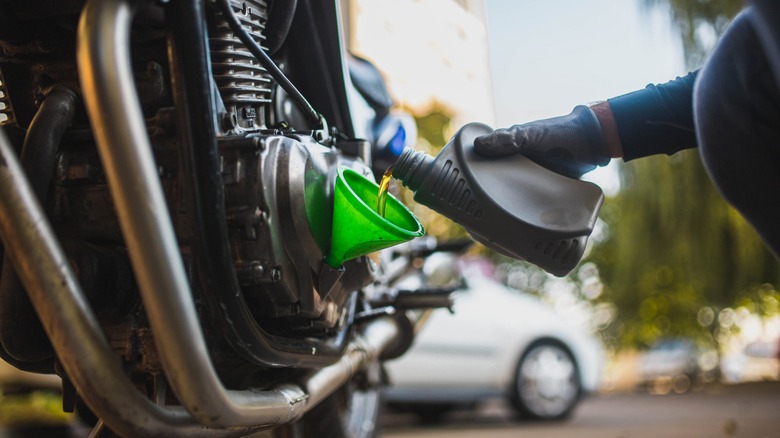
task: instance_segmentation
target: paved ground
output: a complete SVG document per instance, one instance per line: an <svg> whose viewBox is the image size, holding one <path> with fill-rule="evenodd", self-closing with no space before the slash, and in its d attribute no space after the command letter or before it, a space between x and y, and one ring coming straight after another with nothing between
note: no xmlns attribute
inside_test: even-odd
<svg viewBox="0 0 780 438"><path fill-rule="evenodd" d="M563 423L546 423L518 422L509 409L500 403L488 403L476 412L460 412L449 414L441 425L421 427L414 416L397 414L386 415L382 418L383 438L444 438L487 437L494 438L515 437L530 438L646 438L665 437L674 438L721 437L780 438L780 381L726 386L714 385L695 393L661 396L642 393L629 393L594 396L583 401L571 420Z"/></svg>

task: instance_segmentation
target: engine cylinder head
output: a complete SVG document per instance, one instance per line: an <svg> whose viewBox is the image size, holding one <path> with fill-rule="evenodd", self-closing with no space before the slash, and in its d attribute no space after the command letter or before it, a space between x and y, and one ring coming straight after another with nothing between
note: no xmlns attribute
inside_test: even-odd
<svg viewBox="0 0 780 438"><path fill-rule="evenodd" d="M229 111L238 115L239 125L245 129L260 128L263 124L264 107L271 102L272 85L270 76L240 40L231 30L220 12L213 7L214 21L209 38L213 76L221 96ZM265 29L268 18L268 6L264 0L249 0L243 1L231 0L230 4L243 27L259 45L265 49Z"/></svg>

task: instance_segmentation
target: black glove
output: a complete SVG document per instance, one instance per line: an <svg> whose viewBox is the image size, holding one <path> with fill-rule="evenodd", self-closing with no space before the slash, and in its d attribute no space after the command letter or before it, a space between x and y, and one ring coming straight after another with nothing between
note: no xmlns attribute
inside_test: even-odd
<svg viewBox="0 0 780 438"><path fill-rule="evenodd" d="M597 118L591 109L585 106L578 106L568 115L513 126L507 129L497 129L492 133L475 139L475 153L487 157L498 157L514 154L519 152L541 165L560 174L573 178L577 178L598 166L605 166L610 160L610 154Z"/></svg>

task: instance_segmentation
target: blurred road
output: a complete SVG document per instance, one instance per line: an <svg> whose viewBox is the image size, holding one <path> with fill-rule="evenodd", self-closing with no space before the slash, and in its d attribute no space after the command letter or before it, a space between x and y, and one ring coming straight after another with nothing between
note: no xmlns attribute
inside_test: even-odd
<svg viewBox="0 0 780 438"><path fill-rule="evenodd" d="M728 386L714 385L693 393L661 396L642 393L627 393L592 396L584 400L569 421L561 423L518 422L511 410L499 402L487 404L475 412L454 412L445 417L441 425L421 426L413 415L389 414L382 418L383 438L452 438L479 437L502 438L506 437L539 438L646 438L738 437L753 438L780 438L780 382L762 382Z"/></svg>

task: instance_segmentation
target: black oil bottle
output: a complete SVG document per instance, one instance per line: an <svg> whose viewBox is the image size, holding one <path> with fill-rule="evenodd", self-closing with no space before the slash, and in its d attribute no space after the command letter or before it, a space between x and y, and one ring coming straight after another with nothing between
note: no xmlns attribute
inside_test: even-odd
<svg viewBox="0 0 780 438"><path fill-rule="evenodd" d="M498 159L481 157L474 152L474 140L493 131L485 124L471 123L462 127L436 157L408 148L402 153L394 167L393 176L414 192L416 201L438 212L463 226L477 241L502 254L528 261L557 276L564 276L577 265L582 256L604 198L602 190L594 184L565 177L546 169L520 154L516 154Z"/></svg>

